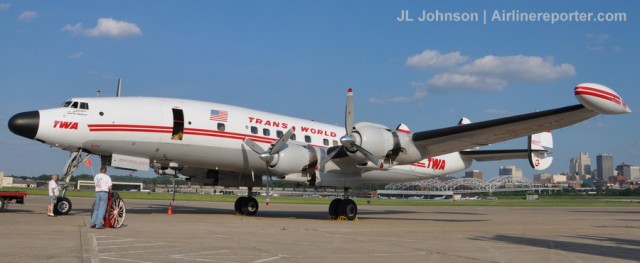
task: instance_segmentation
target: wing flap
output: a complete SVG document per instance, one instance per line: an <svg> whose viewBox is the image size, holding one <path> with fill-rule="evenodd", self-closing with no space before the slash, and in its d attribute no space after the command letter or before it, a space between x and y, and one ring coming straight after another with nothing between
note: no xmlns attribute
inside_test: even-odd
<svg viewBox="0 0 640 263"><path fill-rule="evenodd" d="M599 114L579 104L575 105L543 111L519 115L497 119L438 129L414 133L412 138L414 143L425 159L426 158L491 144L521 137L540 132L557 129L581 122Z"/></svg>

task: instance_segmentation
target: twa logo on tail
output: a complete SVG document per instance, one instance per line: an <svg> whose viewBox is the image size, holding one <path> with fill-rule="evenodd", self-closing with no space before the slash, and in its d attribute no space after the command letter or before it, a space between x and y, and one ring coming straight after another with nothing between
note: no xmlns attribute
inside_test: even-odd
<svg viewBox="0 0 640 263"><path fill-rule="evenodd" d="M54 125L53 128L68 129L78 130L78 122L56 121L58 120L54 121Z"/></svg>

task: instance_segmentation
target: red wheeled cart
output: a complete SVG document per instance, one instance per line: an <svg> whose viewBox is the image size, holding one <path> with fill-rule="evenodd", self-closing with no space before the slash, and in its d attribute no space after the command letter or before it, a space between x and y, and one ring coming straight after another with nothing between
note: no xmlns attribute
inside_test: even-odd
<svg viewBox="0 0 640 263"><path fill-rule="evenodd" d="M25 204L24 203L25 197L26 197L28 193L26 192L0 192L0 211L4 211L9 203Z"/></svg>
<svg viewBox="0 0 640 263"><path fill-rule="evenodd" d="M124 201L119 196L118 192L109 192L109 198L107 203L107 207L105 212L104 223L104 228L118 228L122 226L124 222L126 213L126 207ZM91 210L92 215L94 210L95 204L95 200Z"/></svg>

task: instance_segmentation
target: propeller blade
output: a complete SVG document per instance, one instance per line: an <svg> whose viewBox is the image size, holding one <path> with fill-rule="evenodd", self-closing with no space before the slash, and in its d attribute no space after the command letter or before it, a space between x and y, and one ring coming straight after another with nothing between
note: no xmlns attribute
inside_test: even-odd
<svg viewBox="0 0 640 263"><path fill-rule="evenodd" d="M269 151L269 154L275 154L279 152L284 149L288 140L292 137L293 133L293 129L289 129L282 137L275 142Z"/></svg>
<svg viewBox="0 0 640 263"><path fill-rule="evenodd" d="M371 162L381 169L385 168L384 167L384 163L374 155L365 149L358 145L354 144L353 146L357 148L359 152L360 152L365 155L366 158Z"/></svg>
<svg viewBox="0 0 640 263"><path fill-rule="evenodd" d="M327 149L327 153L328 153L330 149L336 149L332 151L332 152L325 156L325 158L320 161L320 163L319 167L324 167L328 161L330 161L336 153L340 151L343 146L335 146Z"/></svg>
<svg viewBox="0 0 640 263"><path fill-rule="evenodd" d="M353 95L353 91L350 87L348 90L346 103L345 116L345 124L346 134L349 135L351 134L354 128L354 108Z"/></svg>
<svg viewBox="0 0 640 263"><path fill-rule="evenodd" d="M244 144L248 146L249 148L255 152L260 155L261 154L265 152L265 150L260 146L249 138L245 138L244 140Z"/></svg>

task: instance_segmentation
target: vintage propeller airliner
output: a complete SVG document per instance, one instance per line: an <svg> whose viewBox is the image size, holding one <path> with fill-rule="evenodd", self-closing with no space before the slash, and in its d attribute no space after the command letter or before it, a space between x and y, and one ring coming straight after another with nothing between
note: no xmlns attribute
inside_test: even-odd
<svg viewBox="0 0 640 263"><path fill-rule="evenodd" d="M379 124L364 122L354 123L354 106L352 89L348 89L345 116L345 127L337 126L224 104L181 99L142 97L101 97L68 99L61 107L18 113L8 121L8 127L15 134L71 152L61 182L67 183L76 167L91 155L99 155L103 166L134 170L154 169L158 175L186 176L204 184L234 187L248 187L248 194L237 199L235 203L235 212L246 215L255 215L259 205L252 192L253 187L261 186L263 177L306 183L310 185L344 187L344 196L333 200L329 206L329 213L332 217L351 220L357 217L357 205L349 196L349 188L361 183L387 183L415 181L465 170L475 161L483 161L527 158L534 169L546 169L551 163L550 149L553 145L550 131L581 122L599 114L616 114L631 113L630 109L616 92L600 84L584 83L576 86L573 92L581 104L503 118L472 123L464 117L456 126L412 133L405 124L401 124L394 130ZM524 136L529 136L528 147L516 150L478 150L478 147ZM71 210L71 201L64 196L55 207L60 213L65 214Z"/></svg>

